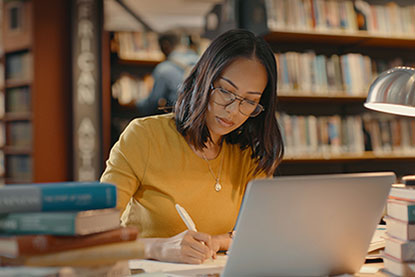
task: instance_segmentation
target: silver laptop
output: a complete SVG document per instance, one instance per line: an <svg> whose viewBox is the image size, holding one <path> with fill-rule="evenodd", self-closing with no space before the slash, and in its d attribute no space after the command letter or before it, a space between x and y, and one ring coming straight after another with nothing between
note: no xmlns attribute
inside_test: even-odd
<svg viewBox="0 0 415 277"><path fill-rule="evenodd" d="M371 238L381 217L391 185L396 179L394 172L372 173L340 174L279 177L272 179L256 180L249 182L236 227L236 233L222 277L223 276L319 276L358 272L364 261Z"/></svg>

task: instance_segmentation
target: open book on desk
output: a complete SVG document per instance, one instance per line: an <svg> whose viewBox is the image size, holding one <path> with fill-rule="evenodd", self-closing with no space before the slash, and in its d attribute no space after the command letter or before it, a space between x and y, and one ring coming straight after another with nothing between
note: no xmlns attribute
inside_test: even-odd
<svg viewBox="0 0 415 277"><path fill-rule="evenodd" d="M166 276L174 276L178 275L183 276L194 276L198 274L204 274L208 273L211 274L218 273L218 274L222 272L227 260L227 255L218 255L215 260L208 260L204 263L199 265L189 264L174 263L162 262L151 260L145 260L141 259L129 261L129 267L133 274L136 270L140 269L147 273L151 273L160 272L167 273Z"/></svg>
<svg viewBox="0 0 415 277"><path fill-rule="evenodd" d="M377 228L374 233L371 240L368 251L368 255L365 259L372 259L379 258L380 252L382 250L385 248L386 225L378 225Z"/></svg>

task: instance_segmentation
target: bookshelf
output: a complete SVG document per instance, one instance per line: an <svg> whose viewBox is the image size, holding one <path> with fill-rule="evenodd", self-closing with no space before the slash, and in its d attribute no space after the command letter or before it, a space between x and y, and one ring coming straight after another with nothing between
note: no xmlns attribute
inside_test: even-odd
<svg viewBox="0 0 415 277"><path fill-rule="evenodd" d="M70 19L68 12L69 6L68 1L34 0L1 1L2 18L2 29L1 49L2 47L1 66L5 68L1 73L1 92L4 99L1 108L0 124L2 132L0 162L1 184L7 184L56 181L70 180L69 170L70 156L69 142L70 104L70 70L70 45L69 41Z"/></svg>
<svg viewBox="0 0 415 277"><path fill-rule="evenodd" d="M367 87L378 73L396 65L415 65L415 57L413 50L415 43L415 33L407 30L415 30L415 21L411 18L409 22L389 30L374 28L377 24L367 24L365 29L349 20L355 17L352 1L310 1L310 6L301 1L272 0L268 2L268 24L270 31L265 37L277 54L277 60L280 71L294 70L286 65L285 55L292 55L287 59L299 59L298 64L306 67L310 61L308 55L323 57L326 66L323 70L326 75L322 87L316 86L313 90L305 89L300 81L309 78L300 70L289 88L284 87L284 76L280 76L279 93L279 110L285 117L289 117L289 124L297 123L296 127L288 126L297 129L294 136L289 136L286 143L289 153L277 170L276 175L333 173L393 170L399 176L413 174L415 166L415 146L412 142L413 123L415 119L391 116L370 112L363 108ZM342 73L347 71L344 64L351 61L351 57L360 61L366 60L369 65L370 72L356 66L349 68L359 72L358 76L368 74L367 79L361 79L359 86L349 86L343 74L341 84L335 88L330 88L328 68L328 63L334 55L338 55ZM339 126L333 128L339 133L350 132L355 137L360 137L359 147L340 150L339 137L334 136L335 142L327 141L327 135L320 130L325 125L332 127L327 121L333 120L335 116ZM393 14L388 9L401 12L406 9L415 11L413 3L406 1L395 1L391 4L376 0L366 1L372 11L376 9L385 10L387 14ZM318 146L315 141L312 150L303 145L310 146L308 124L317 121ZM336 14L333 9L341 9L342 5L349 6L345 17L338 16L343 20L341 24L329 20L330 14ZM361 126L343 125L344 118L353 118L360 122ZM319 11L323 13L322 17L326 19L320 22L316 15ZM275 10L277 7L285 9L286 16ZM370 14L365 14L365 20L375 21ZM401 137L405 132L398 129L406 127L406 138ZM306 136L305 140L298 140L299 136ZM345 147L341 136L341 147ZM385 135L389 139L382 142ZM326 136L325 142L320 141ZM317 8L313 5L323 5ZM307 119L312 116L312 121Z"/></svg>

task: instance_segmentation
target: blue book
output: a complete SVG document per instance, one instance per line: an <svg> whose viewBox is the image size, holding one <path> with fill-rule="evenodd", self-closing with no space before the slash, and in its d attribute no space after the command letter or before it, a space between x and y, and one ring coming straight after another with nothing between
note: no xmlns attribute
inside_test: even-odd
<svg viewBox="0 0 415 277"><path fill-rule="evenodd" d="M14 235L37 234L66 235L72 236L75 235L84 235L106 231L120 227L119 226L119 220L120 212L116 209L95 209L97 210L79 211L51 212L23 213L12 213L0 215L0 233L3 234Z"/></svg>
<svg viewBox="0 0 415 277"><path fill-rule="evenodd" d="M0 187L0 213L25 212L56 211L78 211L95 209L114 208L116 205L116 186L111 184L96 182L63 182L61 183L55 183L33 184L11 185Z"/></svg>

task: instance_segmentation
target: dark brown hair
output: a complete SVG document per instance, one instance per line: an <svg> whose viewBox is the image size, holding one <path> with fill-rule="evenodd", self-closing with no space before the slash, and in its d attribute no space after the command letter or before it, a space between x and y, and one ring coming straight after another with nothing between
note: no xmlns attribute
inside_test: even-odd
<svg viewBox="0 0 415 277"><path fill-rule="evenodd" d="M277 93L276 94L277 74L276 61L270 46L261 38L246 30L231 30L222 34L212 41L180 88L175 108L175 117L177 130L197 149L203 149L210 136L206 123L206 114L210 96L210 84L219 78L225 68L235 60L242 57L250 59L255 58L260 61L267 71L268 81L259 103L266 109L256 117L249 118L239 128L224 136L225 141L231 144L239 144L241 149L252 148L252 158L259 162L255 172L262 170L271 175L282 159L284 150L281 132L276 117Z"/></svg>

